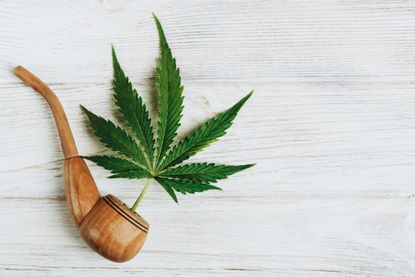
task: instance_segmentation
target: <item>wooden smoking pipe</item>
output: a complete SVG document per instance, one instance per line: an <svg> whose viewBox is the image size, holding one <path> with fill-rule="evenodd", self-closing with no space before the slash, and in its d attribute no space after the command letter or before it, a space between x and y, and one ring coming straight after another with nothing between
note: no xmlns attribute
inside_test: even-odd
<svg viewBox="0 0 415 277"><path fill-rule="evenodd" d="M124 262L134 257L139 251L143 245L150 225L142 218L123 204L119 199L111 195L101 196L88 167L79 155L68 121L63 108L58 98L48 86L22 66L18 66L13 72L22 80L43 96L49 105L55 118L56 123L64 156L64 168L65 190L66 200L69 213L75 225L79 227L80 233L85 242L93 249L101 255L110 260L117 262Z"/></svg>

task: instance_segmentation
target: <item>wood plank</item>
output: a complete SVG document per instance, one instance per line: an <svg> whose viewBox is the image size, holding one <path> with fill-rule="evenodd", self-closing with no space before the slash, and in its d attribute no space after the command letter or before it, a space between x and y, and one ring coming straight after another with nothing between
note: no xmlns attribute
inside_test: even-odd
<svg viewBox="0 0 415 277"><path fill-rule="evenodd" d="M248 0L225 2L217 0L191 1L91 1L87 4L80 0L63 3L39 2L31 5L10 0L0 2L0 68L2 75L0 82L17 82L13 75L5 73L18 64L23 64L47 81L57 83L95 82L102 83L111 77L110 46L112 42L117 47L122 63L136 82L152 77L158 50L157 33L150 13L155 12L163 22L171 45L180 65L184 79L189 80L343 80L412 80L415 73L415 57L413 53L415 22L415 3L410 1L376 1L370 3L358 0L346 1L252 1Z"/></svg>
<svg viewBox="0 0 415 277"><path fill-rule="evenodd" d="M415 179L415 108L414 83L325 83L313 82L291 83L259 83L251 82L219 83L189 82L186 86L185 115L180 133L184 134L218 112L230 106L252 88L256 89L255 94L241 112L229 134L192 160L197 161L226 162L234 164L256 162L257 166L230 179L223 181L224 192L214 192L215 197L245 197L249 195L259 197L272 197L280 193L328 193L355 196L359 194L412 195L415 189L409 180ZM30 89L21 85L2 85L0 99L4 106L0 111L0 130L1 152L0 159L2 180L0 195L10 197L62 197L62 156L55 126L50 112L43 99ZM61 99L66 110L82 155L101 153L105 150L90 131L87 123L79 108L81 103L97 113L109 118L115 118L110 86L106 85L54 85L53 88ZM136 181L106 179L107 172L92 165L93 173L99 185L106 191L112 191L121 197L137 193ZM151 90L148 85L137 85L148 101Z"/></svg>
<svg viewBox="0 0 415 277"><path fill-rule="evenodd" d="M271 200L245 199L224 200L218 199L190 199L179 206L171 203L167 205L157 201L147 201L140 211L151 224L149 236L143 250L136 259L121 265L104 260L85 246L69 219L63 200L47 200L31 201L11 199L0 201L0 216L5 219L0 232L0 271L9 276L18 276L24 272L33 276L68 276L82 274L92 274L107 276L116 271L118 275L129 276L136 274L185 276L189 275L266 276L410 276L414 273L415 244L415 227L414 204L412 199L330 199L286 198L282 197Z"/></svg>

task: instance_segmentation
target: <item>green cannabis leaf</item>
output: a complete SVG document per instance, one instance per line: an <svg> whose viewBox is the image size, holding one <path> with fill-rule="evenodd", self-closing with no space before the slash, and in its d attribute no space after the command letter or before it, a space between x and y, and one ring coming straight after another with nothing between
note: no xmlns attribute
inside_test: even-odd
<svg viewBox="0 0 415 277"><path fill-rule="evenodd" d="M252 94L251 92L230 108L209 120L178 143L174 143L182 116L183 106L183 88L181 81L180 72L167 41L162 27L157 17L154 17L159 35L160 47L160 55L155 79L157 92L158 116L157 124L152 124L148 110L141 97L133 87L129 79L125 74L117 58L114 48L112 48L113 69L114 71L113 86L115 103L128 127L125 131L112 122L94 114L81 105L81 109L85 112L96 135L105 146L120 156L111 156L107 155L84 157L109 171L113 174L108 178L123 178L136 179L147 178L145 186L131 209L135 211L140 203L152 180L156 180L177 203L176 191L183 194L199 192L220 188L211 184L254 165L227 165L208 163L193 163L178 165L201 151L226 133L239 111Z"/></svg>

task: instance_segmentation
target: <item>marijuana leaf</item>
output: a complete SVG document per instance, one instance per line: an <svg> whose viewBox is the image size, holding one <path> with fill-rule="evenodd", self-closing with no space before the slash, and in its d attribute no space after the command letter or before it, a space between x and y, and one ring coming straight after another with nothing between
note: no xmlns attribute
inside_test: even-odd
<svg viewBox="0 0 415 277"><path fill-rule="evenodd" d="M148 167L152 168L154 148L154 141L149 114L144 103L140 96L138 96L137 91L133 88L131 83L124 73L118 61L114 48L112 48L113 65L114 73L113 86L114 92L114 97L119 110L123 115L129 126L137 137L148 158Z"/></svg>
<svg viewBox="0 0 415 277"><path fill-rule="evenodd" d="M81 106L81 108L88 117L92 127L102 143L106 146L112 150L117 152L120 154L137 162L140 166L145 167L146 162L144 154L135 142L131 136L130 136L123 130L112 122L96 115L86 109L85 107Z"/></svg>
<svg viewBox="0 0 415 277"><path fill-rule="evenodd" d="M159 166L159 169L162 170L167 167L180 163L192 156L206 147L212 142L216 141L220 137L226 134L226 130L230 127L239 110L252 94L252 91L250 93L229 109L213 118L209 120L182 141L173 147Z"/></svg>
<svg viewBox="0 0 415 277"><path fill-rule="evenodd" d="M220 188L203 182L195 182L184 179L178 179L159 177L154 177L170 195L176 203L178 202L177 198L174 192L175 191L179 192L183 194L191 193L200 192L213 189L220 190L222 190Z"/></svg>
<svg viewBox="0 0 415 277"><path fill-rule="evenodd" d="M179 70L176 65L176 61L172 54L166 39L161 25L157 17L154 17L159 34L160 46L160 53L159 64L156 70L156 86L158 91L157 98L159 112L158 113L157 144L157 161L159 161L168 150L170 146L177 134L177 130L180 124L179 122L182 116L183 104L183 98L182 94L183 90L183 86L181 86L181 79Z"/></svg>
<svg viewBox="0 0 415 277"><path fill-rule="evenodd" d="M112 175L108 178L125 178L134 179L145 178L149 176L146 170L134 163L117 157L111 156L107 156L100 156L84 157L87 159L94 162L98 165L108 170L115 175Z"/></svg>
<svg viewBox="0 0 415 277"><path fill-rule="evenodd" d="M112 122L94 114L82 106L81 108L87 116L96 135L105 146L119 154L122 158L114 156L95 156L84 157L113 173L109 178L127 178L134 179L147 178L147 181L140 195L132 208L134 212L153 179L157 181L176 202L178 202L176 192L184 194L221 189L211 184L254 165L227 165L208 163L192 163L183 165L179 164L201 151L211 143L226 134L226 130L230 127L239 111L252 94L252 91L230 108L207 121L178 143L174 143L182 115L183 107L183 88L181 81L180 72L167 41L162 26L155 15L154 17L159 35L160 51L159 62L156 71L156 80L158 112L157 124L154 128L146 105L124 72L118 60L114 48L112 48L113 68L114 72L113 85L115 103L130 129L123 130ZM134 137L129 134L130 130Z"/></svg>
<svg viewBox="0 0 415 277"><path fill-rule="evenodd" d="M170 168L163 172L158 175L161 177L166 177L183 179L187 179L195 182L214 183L221 179L225 179L229 176L240 171L248 168L253 166L255 164L241 165L237 166L231 165L227 165L208 163L193 163L184 165Z"/></svg>

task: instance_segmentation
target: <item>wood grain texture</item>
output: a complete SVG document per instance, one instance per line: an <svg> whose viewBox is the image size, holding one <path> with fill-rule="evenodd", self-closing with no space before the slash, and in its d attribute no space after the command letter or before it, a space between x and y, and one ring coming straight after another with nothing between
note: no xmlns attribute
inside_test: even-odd
<svg viewBox="0 0 415 277"><path fill-rule="evenodd" d="M80 233L85 242L93 249L105 258L115 262L124 262L133 258L141 249L146 239L149 228L149 224L137 214L133 212L117 198L111 195L107 195L99 200L85 217L80 226Z"/></svg>
<svg viewBox="0 0 415 277"><path fill-rule="evenodd" d="M96 274L102 276L376 276L415 276L415 215L414 211L415 149L415 3L408 1L299 1L176 1L104 1L0 2L0 194L0 276L79 276ZM257 166L220 183L223 191L182 197L176 206L158 186L151 186L139 212L153 227L138 258L122 265L110 263L92 252L81 240L66 213L63 185L62 155L52 116L43 100L11 74L16 65L23 64L41 76L57 94L65 108L81 155L103 153L104 149L96 140L79 108L81 103L93 111L110 118L116 118L111 95L111 66L110 43L115 45L121 63L147 101L151 99L153 76L158 49L157 34L150 12L155 12L162 22L181 71L185 90L185 113L180 134L184 134L208 118L229 106L251 89L256 90L227 136L193 160L236 163L256 162ZM91 170L103 194L112 193L131 205L144 182L107 179L108 173L91 164Z"/></svg>
<svg viewBox="0 0 415 277"><path fill-rule="evenodd" d="M64 169L64 189L66 201L68 209L68 213L74 222L75 226L79 227L85 218L99 200L102 198L90 171L84 160L80 157L72 157L64 160L63 165Z"/></svg>

